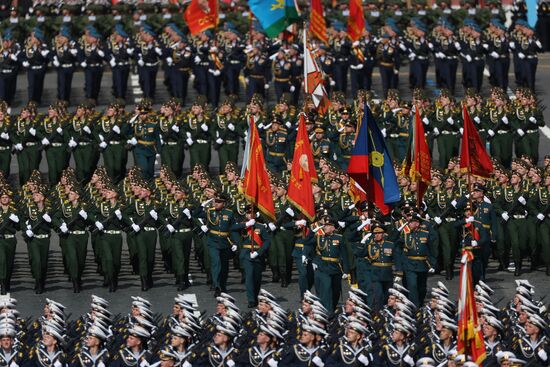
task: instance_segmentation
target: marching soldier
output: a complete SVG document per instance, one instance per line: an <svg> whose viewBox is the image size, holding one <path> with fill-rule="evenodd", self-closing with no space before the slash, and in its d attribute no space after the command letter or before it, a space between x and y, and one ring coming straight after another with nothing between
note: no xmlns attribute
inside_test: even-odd
<svg viewBox="0 0 550 367"><path fill-rule="evenodd" d="M8 178L10 174L11 169L12 151L12 143L13 127L14 129L13 123L11 119L11 115L7 111L7 105L4 103L0 105L0 170L4 178Z"/></svg>
<svg viewBox="0 0 550 367"><path fill-rule="evenodd" d="M271 120L271 125L267 131L265 136L266 152L266 162L268 169L275 173L280 174L286 167L286 158L288 154L289 143L288 140L288 135L286 129L282 127L282 123L275 115Z"/></svg>
<svg viewBox="0 0 550 367"><path fill-rule="evenodd" d="M460 51L463 74L463 84L465 88L473 88L478 93L480 92L483 79L483 71L485 63L483 56L486 52L481 37L481 27L473 21L469 22L466 22L463 29L464 39L459 43L460 45L458 49Z"/></svg>
<svg viewBox="0 0 550 367"><path fill-rule="evenodd" d="M160 115L158 118L158 125L161 143L160 154L162 164L168 167L170 171L174 173L176 177L181 177L184 159L185 158L182 139L183 133L183 128L179 117L176 113L176 106L174 102L167 102L161 106Z"/></svg>
<svg viewBox="0 0 550 367"><path fill-rule="evenodd" d="M255 94L258 94L264 98L269 86L269 65L268 61L258 45L253 45L246 51L247 55L247 59L244 72L247 82L247 100L251 100Z"/></svg>
<svg viewBox="0 0 550 367"><path fill-rule="evenodd" d="M38 123L35 110L32 105L27 105L21 110L20 114L17 118L12 135L12 139L17 156L19 171L19 180L20 184L26 183L30 177L32 172L38 169L41 159L41 153L39 149L39 145L40 141L37 132Z"/></svg>
<svg viewBox="0 0 550 367"><path fill-rule="evenodd" d="M238 111L234 104L230 99L226 99L219 107L215 116L214 130L216 147L218 151L219 159L219 167L226 167L228 162L237 163L238 157L240 139L243 134L243 127L238 118Z"/></svg>
<svg viewBox="0 0 550 367"><path fill-rule="evenodd" d="M138 325L134 325L128 329L125 339L125 346L118 351L118 353L113 356L110 366L115 367L129 367L137 365L148 365L153 362L153 354L148 350L147 345L148 340L151 338L151 334L145 327Z"/></svg>
<svg viewBox="0 0 550 367"><path fill-rule="evenodd" d="M450 159L458 155L459 143L458 135L460 127L459 125L460 117L459 112L456 108L452 97L447 90L442 90L440 95L435 104L434 118L430 119L434 124L434 135L436 136L439 155L439 163L441 168L446 168Z"/></svg>
<svg viewBox="0 0 550 367"><path fill-rule="evenodd" d="M393 42L388 32L382 36L382 39L378 46L376 53L379 66L382 83L383 95L387 96L389 89L397 89L398 85L399 50Z"/></svg>
<svg viewBox="0 0 550 367"><path fill-rule="evenodd" d="M436 73L436 80L439 75L438 85L442 88L449 89L451 96L455 96L456 75L460 45L456 37L453 32L454 27L446 18L442 18L438 26L434 30L434 37L433 42L434 46L433 50L435 59Z"/></svg>
<svg viewBox="0 0 550 367"><path fill-rule="evenodd" d="M41 339L36 346L35 345L29 353L30 357L28 363L31 366L43 366L47 367L62 366L67 366L67 356L61 347L64 343L63 331L54 323L51 321L47 321L42 327L41 334Z"/></svg>
<svg viewBox="0 0 550 367"><path fill-rule="evenodd" d="M242 42L238 31L236 30L231 22L226 22L224 26L225 31L222 49L226 56L225 59L224 72L226 95L239 95L239 76L244 64L246 57L244 50L245 50L245 46Z"/></svg>
<svg viewBox="0 0 550 367"><path fill-rule="evenodd" d="M18 71L21 54L21 50L19 45L14 38L14 36L11 29L7 29L2 36L2 45L0 57L0 100L5 101L10 107L15 97Z"/></svg>
<svg viewBox="0 0 550 367"><path fill-rule="evenodd" d="M487 52L487 63L489 67L491 83L494 86L500 87L504 90L508 90L508 73L510 64L509 53L509 46L506 34L506 28L498 18L492 18L489 28L489 35L484 46Z"/></svg>
<svg viewBox="0 0 550 367"><path fill-rule="evenodd" d="M163 52L159 43L156 39L156 33L148 26L144 25L138 35L137 44L136 48L134 52L134 57L138 65L138 71L139 81L143 94L144 98L150 99L154 99L156 88L156 77L159 65Z"/></svg>
<svg viewBox="0 0 550 367"><path fill-rule="evenodd" d="M165 45L167 48L165 52L168 55L166 59L166 65L169 69L168 70L171 96L178 99L182 105L186 101L188 89L188 81L189 81L193 65L192 50L187 41L186 35L175 24L171 23L167 26L171 29L170 38L170 44Z"/></svg>
<svg viewBox="0 0 550 367"><path fill-rule="evenodd" d="M96 104L98 98L101 86L101 81L103 74L103 61L106 60L106 51L101 43L101 36L97 30L92 26L86 28L85 33L81 39L82 59L80 65L84 69L85 77L85 86L84 86L86 98L93 100Z"/></svg>
<svg viewBox="0 0 550 367"><path fill-rule="evenodd" d="M411 89L417 88L424 89L426 85L426 76L429 65L430 43L426 37L428 29L424 23L418 18L412 18L410 30L404 40L404 44L407 49L408 55L410 62L410 74L409 79Z"/></svg>
<svg viewBox="0 0 550 367"><path fill-rule="evenodd" d="M54 67L57 68L57 98L63 101L70 102L72 80L74 72L80 56L81 51L74 40L72 38L70 28L64 25L60 29L58 34L54 38L52 49L52 62Z"/></svg>
<svg viewBox="0 0 550 367"><path fill-rule="evenodd" d="M68 154L64 136L65 132L64 129L66 125L63 106L58 105L51 105L48 109L47 115L42 120L40 124L37 128L42 147L45 151L48 165L48 180L50 184L56 184L60 179L62 171L68 166L70 154Z"/></svg>
<svg viewBox="0 0 550 367"><path fill-rule="evenodd" d="M184 124L184 128L186 137L185 141L189 147L190 159L190 164L193 168L197 163L205 167L209 167L211 158L211 143L212 133L210 130L212 124L210 117L205 110L205 105L198 100L193 104Z"/></svg>
<svg viewBox="0 0 550 367"><path fill-rule="evenodd" d="M108 175L113 182L118 183L123 179L126 171L127 158L126 141L125 133L127 132L127 127L123 115L120 111L121 107L118 103L112 103L108 106L104 115L100 117L98 123L94 125L94 135L99 148L102 153L104 165Z"/></svg>
<svg viewBox="0 0 550 367"><path fill-rule="evenodd" d="M112 76L113 94L115 98L120 98L125 100L127 96L128 79L130 71L130 62L135 51L135 45L133 44L121 23L117 23L114 28L114 31L109 38L106 45L106 54L105 58L109 60L109 64L111 67Z"/></svg>
<svg viewBox="0 0 550 367"><path fill-rule="evenodd" d="M110 362L110 354L107 348L105 347L108 340L108 337L100 324L93 324L87 329L84 344L76 354L77 358L76 357L77 362L73 365L76 367L81 367L98 366L101 364L108 366Z"/></svg>
<svg viewBox="0 0 550 367"><path fill-rule="evenodd" d="M143 172L143 178L150 181L154 176L154 167L161 145L160 140L159 125L153 116L151 102L144 98L136 107L136 113L130 122L131 133L128 135L131 136L129 142L133 149L134 160L137 166L141 168Z"/></svg>
<svg viewBox="0 0 550 367"><path fill-rule="evenodd" d="M346 31L344 30L344 26L342 22L336 20L332 22L333 33L329 40L329 48L330 46L332 56L334 57L333 76L335 84L332 90L342 92L345 96L347 88L348 71L351 46Z"/></svg>
<svg viewBox="0 0 550 367"><path fill-rule="evenodd" d="M295 91L291 83L292 69L292 65L288 59L286 55L287 50L281 48L275 56L275 57L272 61L272 67L271 67L274 79L274 85L276 100L279 101L283 94Z"/></svg>
<svg viewBox="0 0 550 367"><path fill-rule="evenodd" d="M10 291L10 287L15 257L16 241L15 235L21 224L20 218L17 214L17 210L11 196L12 195L5 187L1 193L0 191L0 294L4 295Z"/></svg>
<svg viewBox="0 0 550 367"><path fill-rule="evenodd" d="M72 153L75 161L75 166L77 178L80 183L87 183L90 179L95 168L97 149L92 130L94 127L94 118L90 112L88 104L79 104L65 131L67 145L70 153Z"/></svg>
<svg viewBox="0 0 550 367"><path fill-rule="evenodd" d="M25 46L24 50L21 54L22 66L27 69L28 93L28 100L35 102L39 105L41 103L44 84L44 80L46 73L46 68L50 58L50 51L46 45L43 31L38 28L34 28L30 36L25 41Z"/></svg>

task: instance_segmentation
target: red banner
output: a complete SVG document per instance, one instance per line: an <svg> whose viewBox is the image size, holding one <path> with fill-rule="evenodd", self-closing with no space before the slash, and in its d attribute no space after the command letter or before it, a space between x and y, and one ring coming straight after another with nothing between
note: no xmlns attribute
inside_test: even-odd
<svg viewBox="0 0 550 367"><path fill-rule="evenodd" d="M466 107L464 105L463 112L464 123L460 157L460 168L465 172L478 176L488 178L490 177L494 169L492 162L487 152L483 143L480 138Z"/></svg>
<svg viewBox="0 0 550 367"><path fill-rule="evenodd" d="M328 44L327 28L322 5L321 0L312 0L311 7L310 23L309 30L312 35L324 43Z"/></svg>
<svg viewBox="0 0 550 367"><path fill-rule="evenodd" d="M217 27L218 22L218 7L217 0L192 0L184 12L184 16L191 34L195 35L206 30Z"/></svg>
<svg viewBox="0 0 550 367"><path fill-rule="evenodd" d="M349 9L348 27L347 29L349 37L352 41L356 41L362 36L365 29L365 20L361 0L350 0Z"/></svg>

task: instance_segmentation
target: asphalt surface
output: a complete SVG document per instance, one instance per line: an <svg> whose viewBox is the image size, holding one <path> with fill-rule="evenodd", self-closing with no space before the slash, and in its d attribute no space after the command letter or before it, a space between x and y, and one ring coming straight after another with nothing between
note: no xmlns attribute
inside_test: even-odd
<svg viewBox="0 0 550 367"><path fill-rule="evenodd" d="M51 240L50 257L46 290L44 294L36 295L33 290L34 282L30 273L26 245L22 238L18 237L16 263L10 296L18 300L18 309L24 317L39 316L46 298L53 299L67 306L66 310L73 318L88 311L91 295L95 294L105 298L111 302L110 309L113 313L128 313L132 295L139 295L151 301L154 312L169 313L177 292L172 275L164 272L158 245L154 276L155 286L147 292L141 292L139 277L131 274L126 247L123 248L123 263L118 292L111 293L101 286L102 278L97 274L90 245L83 280L83 291L79 294L72 293L72 286L63 272L62 259L57 236L53 235ZM213 293L206 284L206 275L200 272L196 261L192 259L192 272L193 285L183 293L197 300L200 309L212 313L215 307ZM497 263L491 261L487 283L496 290L494 300L501 300L500 307L513 296L515 286L513 274L506 272L496 272ZM271 283L271 271L265 270L263 280L263 286L275 295L284 308L295 309L299 306L299 293L295 270L292 282L288 288L281 288L279 284ZM545 54L540 56L537 77L537 94L543 105L550 105L550 54ZM240 283L240 273L232 268L229 275L228 292L236 298L239 307L246 310L246 301L244 285ZM523 274L521 278L528 279L536 288L537 294L542 297L549 293L549 279L542 270ZM55 100L56 90L55 74L51 72L46 77L44 97L41 109L44 109ZM98 109L102 110L113 98L111 94L111 76L109 72L104 72L102 87ZM26 103L26 75L20 74L18 81L18 87L12 111L19 111L20 107ZM73 81L72 106L84 100L83 85L83 73L76 73ZM550 153L550 129L547 124L542 131L539 150L541 158ZM453 281L446 281L439 275L432 276L429 280L429 287L441 279L454 295L458 295L458 267ZM158 73L156 102L161 103L170 98L163 85L163 73ZM408 71L406 66L400 74L402 96L406 99L411 97L407 85ZM129 87L130 91L130 103L141 96L135 79ZM380 77L377 70L374 75L374 91L381 95ZM430 85L428 89L433 93L433 65L428 74ZM217 171L218 159L214 151L211 167ZM12 178L18 172L15 156L12 162ZM43 158L40 168L44 174L48 169ZM487 96L489 87L486 79L482 94ZM544 112L546 122L550 120L550 112L547 108ZM459 99L464 93L460 86L456 92ZM190 85L190 95L187 104L195 97ZM274 103L274 95L270 89L270 104ZM510 73L511 87L513 88L513 68ZM187 156L184 167L189 168L189 160ZM456 80L461 81L460 72Z"/></svg>

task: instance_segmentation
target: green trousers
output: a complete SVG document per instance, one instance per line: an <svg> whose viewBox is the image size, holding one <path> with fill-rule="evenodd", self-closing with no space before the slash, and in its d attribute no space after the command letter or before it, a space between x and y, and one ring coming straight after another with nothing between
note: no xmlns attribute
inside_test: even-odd
<svg viewBox="0 0 550 367"><path fill-rule="evenodd" d="M62 171L67 167L68 163L68 154L64 145L60 147L48 147L46 150L46 158L48 166L48 176L50 184L54 184L59 182L61 175Z"/></svg>
<svg viewBox="0 0 550 367"><path fill-rule="evenodd" d="M208 245L208 254L210 258L211 273L212 279L212 284L214 288L218 288L225 292L226 287L229 269L229 261L231 254L231 250L228 248L220 248L213 246Z"/></svg>
<svg viewBox="0 0 550 367"><path fill-rule="evenodd" d="M115 182L119 182L124 178L126 171L127 156L127 152L124 144L123 143L111 145L110 143L103 152L103 159L105 167L110 178Z"/></svg>
<svg viewBox="0 0 550 367"><path fill-rule="evenodd" d="M537 131L533 133L526 133L526 134L523 139L525 143L527 149L526 153L529 157L533 158L533 161L537 164L538 164L539 154L539 148L540 134L537 129Z"/></svg>
<svg viewBox="0 0 550 367"><path fill-rule="evenodd" d="M442 256L443 267L452 267L456 255L458 239L458 234L454 224L455 223L443 221L438 228L440 252Z"/></svg>
<svg viewBox="0 0 550 367"><path fill-rule="evenodd" d="M240 257L240 262L244 269L246 294L248 303L256 303L259 292L261 287L262 275L262 263L260 259L250 259L250 250L242 250L242 253Z"/></svg>
<svg viewBox="0 0 550 367"><path fill-rule="evenodd" d="M178 143L177 145L163 145L161 152L161 160L162 164L166 165L178 178L181 177L183 164L185 156L183 145Z"/></svg>
<svg viewBox="0 0 550 367"><path fill-rule="evenodd" d="M318 270L314 272L314 279L316 292L322 303L325 308L330 312L334 311L340 297L342 286L342 274L332 274L324 272Z"/></svg>
<svg viewBox="0 0 550 367"><path fill-rule="evenodd" d="M67 270L72 280L80 281L83 273L86 259L86 255L88 239L88 234L67 234L63 250L64 251L67 265Z"/></svg>
<svg viewBox="0 0 550 367"><path fill-rule="evenodd" d="M446 168L450 159L453 157L458 155L458 149L460 140L460 136L448 134L450 135L439 135L437 138L437 143L439 155L439 168Z"/></svg>
<svg viewBox="0 0 550 367"><path fill-rule="evenodd" d="M9 147L0 146L1 150L0 151L0 170L3 174L5 178L8 178L10 173L11 156L11 152L9 148ZM2 149L7 148L4 150Z"/></svg>
<svg viewBox="0 0 550 367"><path fill-rule="evenodd" d="M528 231L528 221L525 219L518 219L510 218L507 224L508 236L510 240L510 244L512 256L513 261L517 263L521 261L523 255L527 253L528 248L529 244Z"/></svg>
<svg viewBox="0 0 550 367"><path fill-rule="evenodd" d="M538 224L539 245L540 247L540 258L543 264L550 267L550 219L546 218L542 223Z"/></svg>
<svg viewBox="0 0 550 367"><path fill-rule="evenodd" d="M169 238L171 258L172 260L172 267L177 279L182 278L182 280L186 280L189 273L189 268L191 248L193 240L193 236L192 232L178 233L180 232L172 234Z"/></svg>
<svg viewBox="0 0 550 367"><path fill-rule="evenodd" d="M17 241L15 238L7 239L2 238L0 241L0 281L4 281L9 283L12 275Z"/></svg>
<svg viewBox="0 0 550 367"><path fill-rule="evenodd" d="M153 272L157 235L156 231L148 231L142 230L135 235L136 241L136 253L138 260L139 268L138 266L140 276L151 276Z"/></svg>
<svg viewBox="0 0 550 367"><path fill-rule="evenodd" d="M289 276L292 268L292 250L294 243L294 235L292 231L278 230L274 234L272 238L271 244L268 250L268 261L271 269L275 269L283 276Z"/></svg>
<svg viewBox="0 0 550 367"><path fill-rule="evenodd" d="M47 275L48 263L48 258L50 243L50 237L46 238L40 239L34 237L29 239L27 243L27 249L30 260L31 270L32 275L35 280L41 282L45 280Z"/></svg>
<svg viewBox="0 0 550 367"><path fill-rule="evenodd" d="M73 156L75 161L75 169L77 178L79 182L87 182L89 181L96 166L94 163L95 159L96 159L93 144L82 146L77 146L73 152Z"/></svg>
<svg viewBox="0 0 550 367"><path fill-rule="evenodd" d="M41 152L36 145L26 147L18 153L17 157L19 170L19 177L21 185L27 182L33 170L38 169L41 159Z"/></svg>
<svg viewBox="0 0 550 367"><path fill-rule="evenodd" d="M210 162L211 158L211 143L201 144L196 142L189 148L190 154L190 164L193 168L197 163L201 164L205 167L209 167Z"/></svg>
<svg viewBox="0 0 550 367"><path fill-rule="evenodd" d="M513 137L512 133L507 133L503 134L496 134L492 140L490 145L490 149L491 155L499 160L506 168L510 167L512 158Z"/></svg>
<svg viewBox="0 0 550 367"><path fill-rule="evenodd" d="M97 235L97 249L100 254L102 268L106 282L117 281L121 266L122 236L121 234L109 234L104 232Z"/></svg>
<svg viewBox="0 0 550 367"><path fill-rule="evenodd" d="M238 148L238 143L229 144L225 143L219 149L219 158L220 170L223 170L228 162L230 161L236 163L237 163L239 147Z"/></svg>
<svg viewBox="0 0 550 367"><path fill-rule="evenodd" d="M133 273L138 274L139 274L138 266L137 247L136 236L135 232L132 231L127 233L127 235L126 239L128 248L130 265L131 263Z"/></svg>

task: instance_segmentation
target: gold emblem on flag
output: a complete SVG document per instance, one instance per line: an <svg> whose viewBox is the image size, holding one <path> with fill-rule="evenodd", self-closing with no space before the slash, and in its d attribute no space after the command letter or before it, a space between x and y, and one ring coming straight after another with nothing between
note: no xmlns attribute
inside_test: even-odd
<svg viewBox="0 0 550 367"><path fill-rule="evenodd" d="M377 167L382 167L384 163L384 157L383 153L376 151L372 151L370 155L371 163L372 161L372 166Z"/></svg>

